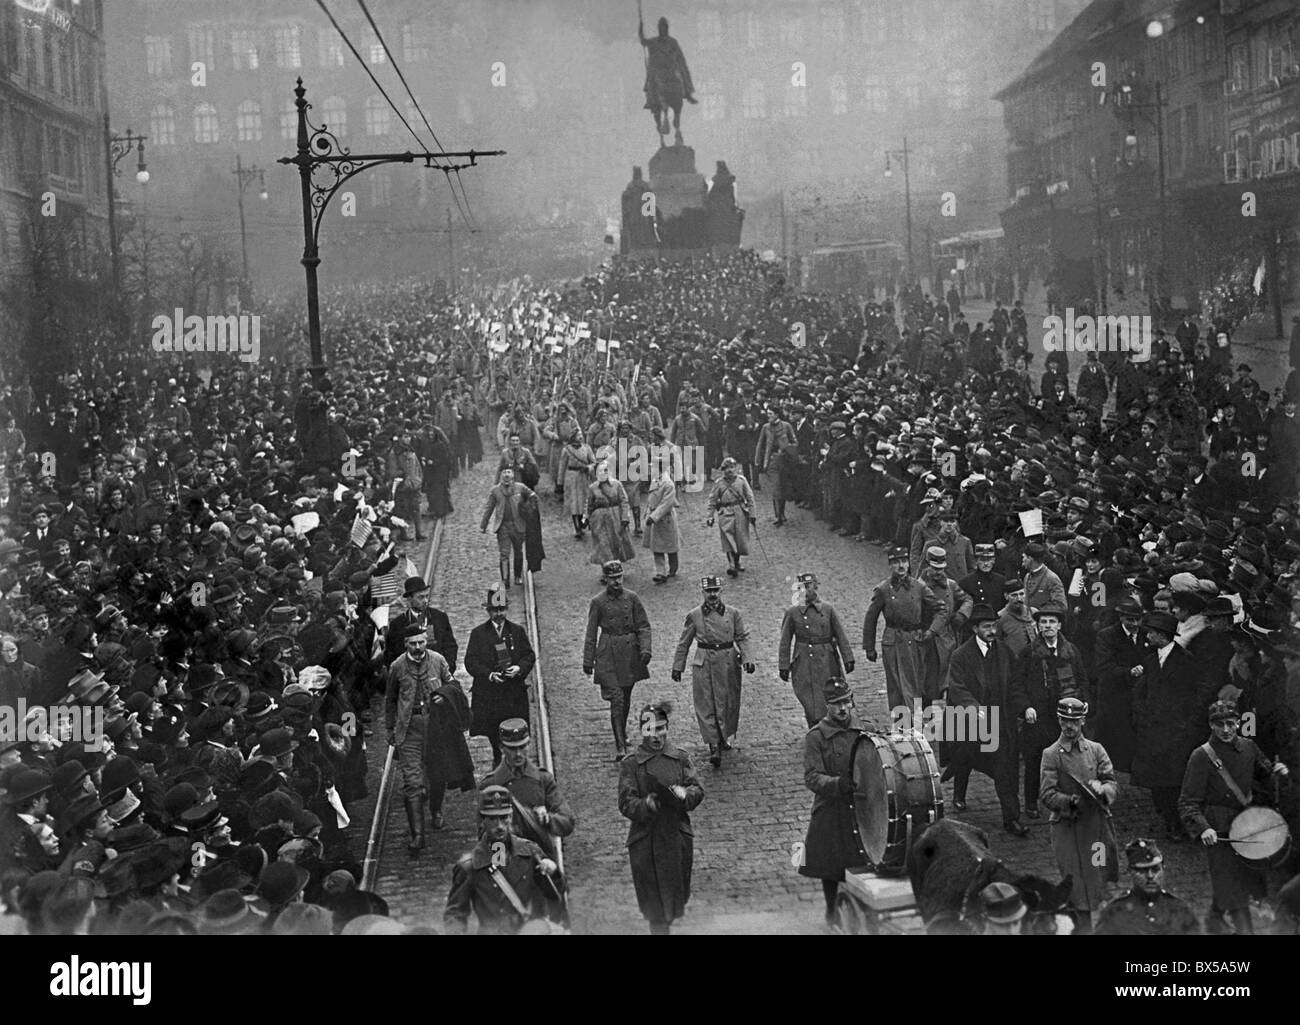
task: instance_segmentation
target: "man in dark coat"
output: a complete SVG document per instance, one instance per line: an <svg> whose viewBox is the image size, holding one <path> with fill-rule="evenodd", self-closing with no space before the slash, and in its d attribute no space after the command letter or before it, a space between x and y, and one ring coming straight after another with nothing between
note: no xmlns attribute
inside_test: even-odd
<svg viewBox="0 0 1300 1025"><path fill-rule="evenodd" d="M1060 733L1054 720L1058 701L1069 696L1087 702L1090 696L1089 683L1081 654L1060 632L1066 614L1063 605L1049 604L1034 611L1035 622L1039 633L1017 663L1011 694L1011 710L1013 718L1025 720L1019 736L1019 746L1024 759L1024 792L1026 812L1031 818L1039 818L1040 770L1042 752L1056 740Z"/></svg>
<svg viewBox="0 0 1300 1025"><path fill-rule="evenodd" d="M645 706L639 715L642 745L620 763L618 803L620 813L631 821L627 841L631 871L640 910L648 922L651 934L667 935L672 922L683 915L690 896L693 855L693 831L688 814L704 799L704 792L694 772L689 756L668 741L669 702L659 702Z"/></svg>
<svg viewBox="0 0 1300 1025"><path fill-rule="evenodd" d="M1096 723L1097 740L1107 749L1116 771L1130 772L1136 743L1132 720L1131 693L1135 682L1131 670L1143 660L1149 650L1139 628L1142 612L1141 606L1135 598L1127 597L1120 601L1116 609L1119 620L1117 624L1103 628L1097 635L1096 650L1097 699L1099 706Z"/></svg>
<svg viewBox="0 0 1300 1025"><path fill-rule="evenodd" d="M529 722L529 707L527 679L537 660L524 627L506 619L510 596L499 583L489 590L485 606L490 619L471 630L465 657L465 667L473 679L471 736L488 736L493 751L494 765L502 760L498 729L504 720L516 718Z"/></svg>
<svg viewBox="0 0 1300 1025"><path fill-rule="evenodd" d="M430 649L441 655L454 673L457 663L458 645L447 614L429 604L430 586L419 576L412 576L405 581L404 589L409 609L394 616L389 624L385 645L387 661L391 664L404 650L404 639L407 627L413 624L424 626L427 631Z"/></svg>
<svg viewBox="0 0 1300 1025"><path fill-rule="evenodd" d="M966 740L953 745L952 761L944 775L954 777L953 808L960 812L966 811L966 791L971 770L980 770L993 779L1001 808L1004 827L1014 835L1022 837L1029 831L1019 822L1020 810L1014 723L1009 711L1009 695L1015 659L1006 645L996 640L998 615L990 605L978 604L973 607L970 622L975 635L954 651L949 663L947 706L954 708L975 709L978 720L977 738L971 734L977 720L967 717Z"/></svg>
<svg viewBox="0 0 1300 1025"><path fill-rule="evenodd" d="M1132 709L1136 746L1132 764L1132 784L1148 788L1169 837L1178 841L1185 836L1178 808L1179 794L1190 755L1205 737L1206 714L1215 695L1206 684L1195 658L1174 641L1178 622L1170 612L1152 612L1143 617L1142 623L1151 651L1130 672L1135 679L1132 694Z"/></svg>
<svg viewBox="0 0 1300 1025"><path fill-rule="evenodd" d="M607 589L590 600L583 652L583 670L601 689L601 695L610 705L610 719L616 747L616 762L627 755L626 725L632 690L636 682L649 678L648 665L651 659L651 629L648 617L639 596L623 587L623 567L619 560L611 560L602 566Z"/></svg>
<svg viewBox="0 0 1300 1025"><path fill-rule="evenodd" d="M827 710L825 717L806 735L804 746L804 780L806 787L815 794L810 821L798 867L799 874L822 880L827 925L833 929L839 924L836 904L839 884L848 868L869 866L869 862L857 825L851 760L854 746L864 727L855 714L852 692L843 677L833 677L825 682L823 689Z"/></svg>
<svg viewBox="0 0 1300 1025"><path fill-rule="evenodd" d="M493 785L506 788L517 803L515 828L519 834L539 845L550 857L554 857L554 838L569 836L577 824L573 812L563 797L553 774L535 764L527 752L531 740L529 724L519 717L503 721L498 732L503 760L479 784L480 790Z"/></svg>

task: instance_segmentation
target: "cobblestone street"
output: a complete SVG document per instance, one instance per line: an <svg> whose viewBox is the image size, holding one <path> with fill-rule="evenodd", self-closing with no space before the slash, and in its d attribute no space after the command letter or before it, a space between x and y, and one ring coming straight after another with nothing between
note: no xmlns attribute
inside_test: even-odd
<svg viewBox="0 0 1300 1025"><path fill-rule="evenodd" d="M812 798L802 783L803 716L790 688L777 675L777 640L795 573L814 571L822 580L822 596L840 610L858 659L851 681L861 714L887 722L883 668L861 659L861 625L869 589L888 573L881 548L834 535L807 511L795 509L786 528L773 528L765 492L759 491L759 535L773 563L769 567L757 545L740 578L724 578L723 600L741 610L754 642L758 671L745 677L738 745L718 772L710 767L691 712L689 674L681 684L669 680L670 661L686 612L699 600L698 577L725 569L714 530L705 526L705 494L687 494L679 512L683 546L679 578L663 586L653 585L650 555L642 548L627 566L626 584L643 598L654 631L651 679L636 686L633 708L654 697L669 697L676 707L671 734L691 755L707 796L693 816L696 838L693 898L678 931L702 933L815 933L823 930L820 886L794 871L791 846L803 839ZM610 934L643 932L624 847L628 824L616 808L617 775L606 705L581 669L581 649L588 599L600 589L598 570L557 511L548 478L542 478L546 563L535 579L558 781L578 816L578 829L564 846L575 931ZM404 851L405 822L399 801L390 806L388 840L376 886L404 922L439 924L453 861L474 842L475 812L469 796L452 793L445 800L446 829L430 835L429 851L413 862ZM452 486L456 512L449 518L433 584L433 602L448 613L463 650L495 572L495 542L477 531L477 522L496 456L491 455ZM993 850L1013 867L1057 878L1046 819L1024 819L1031 836L1020 841L1002 831L1000 812L990 779L973 775L965 819L987 830ZM1166 845L1167 885L1203 913L1210 903L1203 855L1190 845ZM1145 791L1124 785L1114 814L1121 844L1152 829L1156 816ZM470 745L480 774L489 770L490 750L485 740L474 739ZM522 591L512 588L511 618L523 622ZM372 749L372 782L376 790L383 758ZM354 825L363 848L369 813Z"/></svg>

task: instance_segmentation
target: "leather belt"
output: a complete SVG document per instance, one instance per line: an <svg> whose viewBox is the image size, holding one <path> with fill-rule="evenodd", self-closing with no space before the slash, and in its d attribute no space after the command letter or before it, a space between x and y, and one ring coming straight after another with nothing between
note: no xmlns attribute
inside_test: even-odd
<svg viewBox="0 0 1300 1025"><path fill-rule="evenodd" d="M419 705L412 707L410 715L411 714L412 716L424 714L424 707Z"/></svg>
<svg viewBox="0 0 1300 1025"><path fill-rule="evenodd" d="M636 631L614 632L606 630L602 631L603 636L608 637L635 636L637 632Z"/></svg>
<svg viewBox="0 0 1300 1025"><path fill-rule="evenodd" d="M796 642L812 646L829 645L835 643L833 639L827 639L821 640L812 640L798 641Z"/></svg>
<svg viewBox="0 0 1300 1025"><path fill-rule="evenodd" d="M702 649L707 650L727 650L734 648L734 642L718 644L715 644L701 641L697 641L697 646Z"/></svg>

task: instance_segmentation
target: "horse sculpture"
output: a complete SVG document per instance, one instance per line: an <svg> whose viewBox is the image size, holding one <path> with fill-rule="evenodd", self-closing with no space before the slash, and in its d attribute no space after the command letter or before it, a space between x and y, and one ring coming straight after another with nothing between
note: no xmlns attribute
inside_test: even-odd
<svg viewBox="0 0 1300 1025"><path fill-rule="evenodd" d="M676 144L681 145L680 116L683 102L696 103L690 72L679 44L669 33L667 18L659 18L656 37L647 37L640 21L638 27L639 40L646 51L646 109L651 110L660 138L667 135L671 126Z"/></svg>
<svg viewBox="0 0 1300 1025"><path fill-rule="evenodd" d="M672 114L671 127L674 132L674 142L680 145L683 141L680 126L680 117L684 99L684 90L680 72L676 69L651 69L649 73L653 93L647 99L653 104L650 108L658 132L661 137L666 136L670 129L669 113Z"/></svg>
<svg viewBox="0 0 1300 1025"><path fill-rule="evenodd" d="M1021 932L1042 935L1072 932L1076 914L1069 906L1072 881L1068 876L1058 884L1037 876L1018 874L1003 864L989 849L987 836L981 829L946 817L928 827L913 844L907 854L907 867L918 909L929 934L961 934L973 931L967 920L970 913L979 910L979 892L991 882L1009 882L1021 895L1028 909Z"/></svg>

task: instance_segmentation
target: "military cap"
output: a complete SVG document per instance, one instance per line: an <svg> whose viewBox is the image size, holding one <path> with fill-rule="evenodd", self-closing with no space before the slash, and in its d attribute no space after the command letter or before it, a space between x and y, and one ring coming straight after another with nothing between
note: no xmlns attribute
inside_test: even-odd
<svg viewBox="0 0 1300 1025"><path fill-rule="evenodd" d="M1125 852L1130 870L1158 865L1163 862L1163 856L1155 840L1146 838L1136 838L1126 845Z"/></svg>
<svg viewBox="0 0 1300 1025"><path fill-rule="evenodd" d="M991 923L1002 925L1015 923L1024 917L1027 912L1027 907L1020 893L1008 882L995 882L987 885L979 892L985 918Z"/></svg>
<svg viewBox="0 0 1300 1025"><path fill-rule="evenodd" d="M621 561L617 560L611 560L603 563L602 570L605 577L621 577L624 573L624 569Z"/></svg>
<svg viewBox="0 0 1300 1025"><path fill-rule="evenodd" d="M810 582L818 583L818 576L814 573L806 572L798 574L797 581L802 584Z"/></svg>
<svg viewBox="0 0 1300 1025"><path fill-rule="evenodd" d="M888 561L905 560L910 560L910 554L908 549L902 546L894 546L889 550L888 557Z"/></svg>
<svg viewBox="0 0 1300 1025"><path fill-rule="evenodd" d="M853 695L848 683L843 677L836 676L827 679L823 686L823 696L827 704L851 699Z"/></svg>
<svg viewBox="0 0 1300 1025"><path fill-rule="evenodd" d="M701 579L701 588L704 590L720 590L722 586L719 576L703 576Z"/></svg>
<svg viewBox="0 0 1300 1025"><path fill-rule="evenodd" d="M479 794L478 803L479 816L498 817L509 816L513 814L513 807L509 791L504 787L493 785L484 788Z"/></svg>
<svg viewBox="0 0 1300 1025"><path fill-rule="evenodd" d="M199 831L215 827L221 824L221 809L218 801L212 801L205 804L193 806L180 814L179 819L180 825L190 831Z"/></svg>
<svg viewBox="0 0 1300 1025"><path fill-rule="evenodd" d="M982 558L994 558L996 555L996 547L992 544L981 543L974 546L974 554L977 559Z"/></svg>
<svg viewBox="0 0 1300 1025"><path fill-rule="evenodd" d="M1208 713L1208 719L1210 723L1231 721L1240 718L1235 700L1216 700L1210 707Z"/></svg>
<svg viewBox="0 0 1300 1025"><path fill-rule="evenodd" d="M1057 714L1058 718L1072 721L1085 719L1089 709L1088 703L1074 697L1065 697L1057 702Z"/></svg>
<svg viewBox="0 0 1300 1025"><path fill-rule="evenodd" d="M511 718L502 722L499 727L499 740L501 745L509 747L526 747L530 740L530 731L528 722L521 718Z"/></svg>
<svg viewBox="0 0 1300 1025"><path fill-rule="evenodd" d="M942 569L947 569L947 551L941 546L934 545L927 548L925 553L927 566L931 568Z"/></svg>

